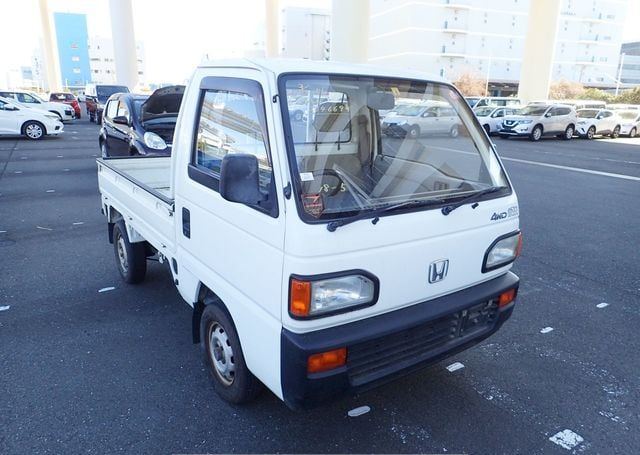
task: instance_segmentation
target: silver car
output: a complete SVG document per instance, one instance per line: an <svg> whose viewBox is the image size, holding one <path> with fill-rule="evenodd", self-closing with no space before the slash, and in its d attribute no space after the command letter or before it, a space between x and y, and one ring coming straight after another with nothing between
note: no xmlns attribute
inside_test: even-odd
<svg viewBox="0 0 640 455"><path fill-rule="evenodd" d="M416 138L426 134L447 134L453 137L457 137L459 133L459 129L460 125L459 118L454 109L448 103L442 102L435 102L427 104L403 105L398 107L384 118L381 124L382 132L389 136Z"/></svg>
<svg viewBox="0 0 640 455"><path fill-rule="evenodd" d="M557 104L529 104L513 115L505 116L499 131L500 137L505 138L513 136L526 136L533 141L537 141L546 135L556 136L566 140L571 140L575 132L577 119L575 110L571 105Z"/></svg>

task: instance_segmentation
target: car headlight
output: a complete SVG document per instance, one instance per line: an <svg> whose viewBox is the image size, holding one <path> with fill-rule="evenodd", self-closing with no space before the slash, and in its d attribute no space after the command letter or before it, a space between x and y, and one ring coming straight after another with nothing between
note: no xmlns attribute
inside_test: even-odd
<svg viewBox="0 0 640 455"><path fill-rule="evenodd" d="M359 307L373 305L377 301L378 287L377 279L372 276L359 273L329 277L322 276L314 277L300 277L292 276L290 283L289 310L291 316L297 319L318 317L352 310Z"/></svg>
<svg viewBox="0 0 640 455"><path fill-rule="evenodd" d="M144 142L149 148L157 150L163 150L167 148L166 142L159 136L155 133L151 132L146 132L144 135Z"/></svg>
<svg viewBox="0 0 640 455"><path fill-rule="evenodd" d="M46 117L52 120L57 120L60 118L57 115L53 114L45 114L45 118Z"/></svg>
<svg viewBox="0 0 640 455"><path fill-rule="evenodd" d="M407 124L408 122L406 120L402 120L395 123L399 126L402 126Z"/></svg>
<svg viewBox="0 0 640 455"><path fill-rule="evenodd" d="M522 124L531 124L532 122L532 120L521 120L517 123Z"/></svg>
<svg viewBox="0 0 640 455"><path fill-rule="evenodd" d="M482 273L489 271L505 266L514 261L520 254L522 247L522 234L518 231L498 238L494 241L485 254L482 269Z"/></svg>

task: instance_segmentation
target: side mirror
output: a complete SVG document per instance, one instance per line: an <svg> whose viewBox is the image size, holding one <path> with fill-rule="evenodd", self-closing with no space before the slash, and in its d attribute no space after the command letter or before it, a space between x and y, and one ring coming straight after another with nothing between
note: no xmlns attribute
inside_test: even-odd
<svg viewBox="0 0 640 455"><path fill-rule="evenodd" d="M117 116L112 119L113 123L118 124L129 126L129 120L124 116Z"/></svg>
<svg viewBox="0 0 640 455"><path fill-rule="evenodd" d="M553 113L549 112L545 114L545 117L548 118L552 116L552 114Z"/></svg>
<svg viewBox="0 0 640 455"><path fill-rule="evenodd" d="M259 182L259 174L258 161L256 155L246 154L238 154L232 153L224 156L221 164L219 188L220 195L225 199L231 202L236 202L251 205L257 204L266 200L266 196L260 191Z"/></svg>
<svg viewBox="0 0 640 455"><path fill-rule="evenodd" d="M12 104L8 103L7 102L4 106L4 110L7 111L18 111L19 109L18 107Z"/></svg>

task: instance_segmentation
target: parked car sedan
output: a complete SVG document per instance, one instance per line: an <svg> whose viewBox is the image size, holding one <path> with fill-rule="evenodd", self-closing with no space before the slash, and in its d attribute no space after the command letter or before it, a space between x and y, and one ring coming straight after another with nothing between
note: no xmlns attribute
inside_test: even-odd
<svg viewBox="0 0 640 455"><path fill-rule="evenodd" d="M499 131L500 137L505 138L513 136L524 136L533 141L538 141L545 135L553 135L566 140L571 140L575 132L576 122L577 121L576 112L572 106L560 104L550 104L537 103L530 104L519 110L515 114L505 116Z"/></svg>
<svg viewBox="0 0 640 455"><path fill-rule="evenodd" d="M63 132L64 125L60 121L57 115L38 109L33 109L15 102L11 99L0 97L0 135L22 135L32 140L37 140L41 139L46 135L57 135Z"/></svg>
<svg viewBox="0 0 640 455"><path fill-rule="evenodd" d="M57 102L48 102L35 93L33 92L22 90L0 90L0 96L8 99L12 99L16 102L28 107L50 112L55 114L59 117L60 121L71 121L74 117L73 112L73 108L65 104Z"/></svg>
<svg viewBox="0 0 640 455"><path fill-rule="evenodd" d="M143 155L150 156L167 156L171 154L173 135L185 87L181 86L168 86L156 90L150 96L125 93L119 93L111 96L106 103L99 140L102 157Z"/></svg>
<svg viewBox="0 0 640 455"><path fill-rule="evenodd" d="M597 135L608 135L613 138L618 138L621 128L621 120L614 111L605 109L579 109L577 112L577 117L576 132L581 138L592 139Z"/></svg>
<svg viewBox="0 0 640 455"><path fill-rule="evenodd" d="M625 110L621 111L617 111L617 113L621 120L620 119L621 124L620 135L628 136L632 138L636 137L640 128L640 110Z"/></svg>
<svg viewBox="0 0 640 455"><path fill-rule="evenodd" d="M518 109L514 108L496 107L489 106L487 107L474 108L474 112L476 116L488 135L498 132L500 128L505 115L513 115Z"/></svg>
<svg viewBox="0 0 640 455"><path fill-rule="evenodd" d="M79 103L75 96L71 93L65 92L52 92L49 96L49 101L63 103L71 106L74 111L74 115L76 119L81 119L81 111Z"/></svg>
<svg viewBox="0 0 640 455"><path fill-rule="evenodd" d="M389 136L402 137L417 138L424 134L448 134L453 137L457 137L459 133L459 123L457 114L449 104L444 102L434 102L426 104L408 105L396 108L393 113L386 116L381 123L382 132Z"/></svg>
<svg viewBox="0 0 640 455"><path fill-rule="evenodd" d="M115 93L129 93L130 91L127 86L117 85L87 84L85 92L87 113L91 122L101 123L103 111L108 98Z"/></svg>

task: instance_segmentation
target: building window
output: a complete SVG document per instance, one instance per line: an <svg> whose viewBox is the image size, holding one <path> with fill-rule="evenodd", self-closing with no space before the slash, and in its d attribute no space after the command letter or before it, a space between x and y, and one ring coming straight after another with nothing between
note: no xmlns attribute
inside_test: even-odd
<svg viewBox="0 0 640 455"><path fill-rule="evenodd" d="M80 60L81 59L77 56L72 56L71 60L74 62L79 62Z"/></svg>
<svg viewBox="0 0 640 455"><path fill-rule="evenodd" d="M80 68L73 68L73 70L72 70L74 74L80 74L81 72Z"/></svg>

